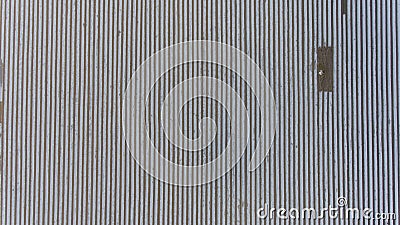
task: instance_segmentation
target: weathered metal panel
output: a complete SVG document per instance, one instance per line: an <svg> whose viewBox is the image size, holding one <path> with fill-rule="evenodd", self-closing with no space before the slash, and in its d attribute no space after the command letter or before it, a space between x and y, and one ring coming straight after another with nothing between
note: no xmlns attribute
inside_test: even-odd
<svg viewBox="0 0 400 225"><path fill-rule="evenodd" d="M319 209L336 204L338 197L345 197L349 206L362 208L371 207L374 212L393 212L399 214L399 180L400 176L399 159L399 28L400 0L345 1L296 0L203 0L162 1L88 0L83 1L1 0L0 54L2 82L1 207L0 220L2 224L292 224L370 224L383 222L375 220L343 220L337 219L301 220L259 219L256 211L266 203L271 207L299 208L312 207ZM132 74L145 59L165 47L188 40L210 40L222 42L240 49L251 57L263 71L273 90L277 109L275 139L267 159L254 173L247 170L252 152L247 151L237 166L223 177L209 184L186 188L163 183L147 174L130 155L123 135L122 107L124 91ZM221 68L201 64L178 68L165 76L154 92L150 115L158 110L157 102L181 79L187 78L196 72L208 74L238 86L251 109L257 105L243 83L231 78L232 73ZM183 129L190 138L197 135L196 113L214 116L222 128L227 127L228 120L221 109L207 101L194 104L184 109ZM318 51L321 47L333 49L332 88L318 90L319 62ZM217 152L208 151L202 156L195 156L165 148L171 159L188 163L216 158ZM219 151L226 143L227 129L221 129L221 133L209 150ZM156 128L153 135L157 144L166 143ZM256 131L259 117L255 109L251 122ZM399 218L388 223L399 225Z"/></svg>

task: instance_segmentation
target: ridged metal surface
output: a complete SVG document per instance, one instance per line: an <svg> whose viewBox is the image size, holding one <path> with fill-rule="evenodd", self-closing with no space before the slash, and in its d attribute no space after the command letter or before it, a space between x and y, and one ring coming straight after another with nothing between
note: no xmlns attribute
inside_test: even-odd
<svg viewBox="0 0 400 225"><path fill-rule="evenodd" d="M257 209L266 204L277 207L311 207L320 208L334 204L339 196L346 197L349 205L361 208L370 207L376 212L399 212L399 126L399 26L400 2L396 0L346 1L295 0L257 1L222 0L152 1L59 1L1 0L0 34L4 115L2 127L1 172L1 224L287 224L369 224L383 221L354 220L350 221L324 219L308 221L262 220L257 217ZM215 40L237 47L250 56L264 72L274 92L277 110L277 129L274 143L267 160L254 173L247 172L247 164L252 152L247 151L238 165L224 177L210 184L189 188L183 188L162 183L150 176L138 166L129 153L122 134L122 95L129 79L139 65L150 55L167 46L189 40ZM318 58L317 51L319 47L333 47L333 91L318 91ZM178 81L167 76L153 96L160 96ZM231 82L229 73L208 66L206 72L217 72L216 76ZM188 136L197 130L193 117L187 116ZM172 73L200 71L202 67L180 68ZM218 149L226 143L222 135L213 148ZM172 155L173 160L192 156ZM202 105L198 105L187 108L195 112ZM215 153L209 153L204 158L213 158ZM223 117L220 125L227 126ZM254 100L248 96L250 107ZM390 224L400 224L397 219Z"/></svg>

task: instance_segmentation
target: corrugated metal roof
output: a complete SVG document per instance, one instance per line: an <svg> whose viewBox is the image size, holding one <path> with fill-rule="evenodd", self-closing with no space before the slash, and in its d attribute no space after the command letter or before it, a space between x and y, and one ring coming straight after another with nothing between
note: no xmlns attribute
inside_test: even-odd
<svg viewBox="0 0 400 225"><path fill-rule="evenodd" d="M3 112L1 155L1 209L0 220L2 224L279 224L327 224L330 218L318 220L263 220L257 217L257 210L266 203L272 207L314 207L318 209L335 204L339 197L346 197L349 206L362 208L369 207L375 212L399 212L399 116L399 0L346 1L296 0L254 1L225 0L149 1L102 0L86 1L1 0L0 50ZM254 173L247 170L252 151L247 151L237 166L223 177L208 184L187 188L166 184L148 175L132 158L123 136L122 105L124 92L130 78L144 60L163 48L189 40L213 40L236 47L252 58L264 73L274 93L277 111L275 140L266 160ZM183 130L189 137L198 137L198 117L206 115L216 118L221 132L209 148L195 156L170 147L156 125L151 133L169 159L184 164L207 162L215 158L227 142L229 120L221 107L209 100L202 100L184 107ZM252 135L256 137L258 121L255 99L243 81L237 80L232 72L216 66L200 64L179 67L167 73L154 90L149 115L156 113L156 103L179 81L198 73L219 78L236 87L253 113L251 119ZM369 224L382 222L365 220L331 220L329 224ZM256 145L256 138L251 139L250 146ZM397 218L389 224L400 224Z"/></svg>

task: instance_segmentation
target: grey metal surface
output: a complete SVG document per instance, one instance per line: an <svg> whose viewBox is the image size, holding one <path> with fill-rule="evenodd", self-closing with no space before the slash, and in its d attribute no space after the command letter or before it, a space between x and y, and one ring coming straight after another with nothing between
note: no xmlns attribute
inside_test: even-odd
<svg viewBox="0 0 400 225"><path fill-rule="evenodd" d="M335 204L338 197L345 196L349 205L361 208L370 207L376 212L399 212L399 148L399 28L400 0L344 1L296 0L256 1L222 0L153 1L95 0L75 1L1 0L0 55L2 70L4 116L2 126L1 163L1 209L0 220L2 224L262 224L380 224L384 221L354 220L263 220L257 217L257 210L266 203L275 207L311 207L320 208ZM160 49L180 42L199 39L219 41L241 49L253 59L264 72L274 91L277 110L277 126L275 140L268 157L261 167L251 173L246 169L252 152L247 151L238 165L225 176L210 184L189 188L183 188L162 183L150 176L138 166L129 153L122 134L121 119L122 95L129 79L139 65L148 57ZM231 73L211 66L194 65L174 70L162 80L154 96L161 96L179 80L188 77L195 71L212 75L233 83ZM333 91L318 91L318 62L317 51L318 47L333 47ZM189 136L195 137L197 129L195 114L202 108L217 118L222 110L208 101L186 108L183 126ZM172 160L192 162L212 159L216 155L215 151L206 151L203 156L188 156L165 147ZM224 135L229 131L222 129L222 133L210 149L218 151L226 142ZM240 82L236 82L251 107L255 105L254 100ZM223 116L219 118L221 127L227 126L227 119ZM257 128L257 111L251 124ZM397 218L389 224L400 224Z"/></svg>

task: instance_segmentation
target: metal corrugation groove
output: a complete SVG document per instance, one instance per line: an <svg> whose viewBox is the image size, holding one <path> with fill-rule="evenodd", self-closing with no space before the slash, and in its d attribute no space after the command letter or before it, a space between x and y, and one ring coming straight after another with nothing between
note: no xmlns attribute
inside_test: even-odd
<svg viewBox="0 0 400 225"><path fill-rule="evenodd" d="M257 217L257 210L266 203L271 207L299 208L312 207L319 209L335 204L339 197L346 197L349 207L370 208L375 212L397 212L397 219L388 224L399 224L399 177L399 126L399 32L400 0L345 1L296 0L203 0L162 1L88 0L81 1L1 0L0 46L2 103L1 146L1 224L379 224L383 221L326 219L318 220L264 220ZM167 184L148 175L133 159L123 136L122 123L123 94L131 77L142 62L157 51L174 44L190 40L213 40L233 46L248 54L262 69L273 90L277 110L275 139L267 159L254 173L247 170L252 152L247 151L237 166L223 177L211 183L194 187L181 187ZM215 116L222 133L208 149L196 155L177 151L169 145L157 124L160 102L176 83L197 74L208 74L237 87L250 109L256 108L256 101L244 82L235 78L233 73L217 66L199 63L181 66L169 71L155 87L148 113L152 121L151 134L163 154L173 161L196 164L214 159L227 141L229 122L224 112L208 99L191 104L183 110L183 129L189 137L196 137L199 126L196 122L199 115ZM318 89L319 66L326 60L332 60L332 89ZM251 124L255 135L259 121L258 110L253 110ZM333 58L319 56L318 49L332 48ZM257 143L252 139L250 147Z"/></svg>

